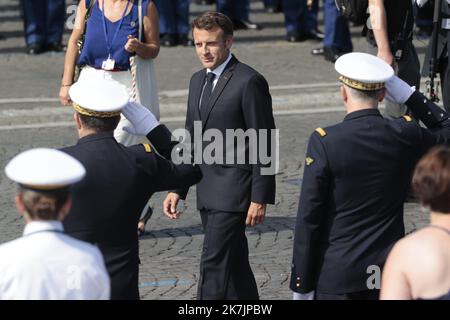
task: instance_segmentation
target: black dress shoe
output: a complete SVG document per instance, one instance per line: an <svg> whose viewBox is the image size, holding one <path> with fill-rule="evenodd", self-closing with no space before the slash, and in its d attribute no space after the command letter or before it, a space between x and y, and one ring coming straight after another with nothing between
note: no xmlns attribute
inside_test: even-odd
<svg viewBox="0 0 450 320"><path fill-rule="evenodd" d="M311 54L314 55L324 55L324 48L322 47L318 47L320 48L315 48L311 50Z"/></svg>
<svg viewBox="0 0 450 320"><path fill-rule="evenodd" d="M319 30L310 30L308 31L303 33L302 36L305 39L309 39L319 41L323 41L324 39L324 33Z"/></svg>
<svg viewBox="0 0 450 320"><path fill-rule="evenodd" d="M248 20L233 20L234 29L237 30L241 29L244 30L249 30L247 29L256 30L260 30L261 28L259 25Z"/></svg>
<svg viewBox="0 0 450 320"><path fill-rule="evenodd" d="M267 5L265 8L266 12L269 13L278 13L282 11L280 6L274 5Z"/></svg>
<svg viewBox="0 0 450 320"><path fill-rule="evenodd" d="M177 45L178 44L177 42L176 35L172 34L164 34L161 39L160 42L161 45L165 47L172 47Z"/></svg>
<svg viewBox="0 0 450 320"><path fill-rule="evenodd" d="M46 45L44 49L47 51L60 52L65 51L64 48L65 50L64 46L60 43L58 42L54 42Z"/></svg>
<svg viewBox="0 0 450 320"><path fill-rule="evenodd" d="M332 47L324 47L324 56L325 60L329 61L334 63L343 53L340 52L336 49Z"/></svg>
<svg viewBox="0 0 450 320"><path fill-rule="evenodd" d="M44 52L44 47L40 44L33 44L28 46L27 47L27 53L31 55L36 55L41 53Z"/></svg>
<svg viewBox="0 0 450 320"><path fill-rule="evenodd" d="M288 32L286 36L286 41L291 42L299 42L304 40L300 35L298 32Z"/></svg>
<svg viewBox="0 0 450 320"><path fill-rule="evenodd" d="M187 47L191 47L195 45L194 44L193 40L189 38L187 34L179 34L178 37L178 43L183 46Z"/></svg>
<svg viewBox="0 0 450 320"><path fill-rule="evenodd" d="M324 56L325 60L329 61L334 63L339 57L352 51L350 50L340 50L334 47L324 47Z"/></svg>

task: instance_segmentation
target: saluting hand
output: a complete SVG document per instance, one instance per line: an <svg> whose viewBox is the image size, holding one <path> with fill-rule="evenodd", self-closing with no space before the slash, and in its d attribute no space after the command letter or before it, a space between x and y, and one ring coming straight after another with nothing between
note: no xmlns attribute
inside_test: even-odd
<svg viewBox="0 0 450 320"><path fill-rule="evenodd" d="M181 213L177 210L177 205L179 201L180 197L177 193L171 192L169 192L165 199L163 203L163 210L165 215L170 219L177 219L179 218Z"/></svg>
<svg viewBox="0 0 450 320"><path fill-rule="evenodd" d="M131 53L135 53L139 46L140 46L141 42L136 38L130 35L129 34L127 42L124 47L126 51Z"/></svg>
<svg viewBox="0 0 450 320"><path fill-rule="evenodd" d="M265 217L266 208L266 204L260 204L252 201L248 210L246 221L246 225L255 226L255 225L263 222Z"/></svg>

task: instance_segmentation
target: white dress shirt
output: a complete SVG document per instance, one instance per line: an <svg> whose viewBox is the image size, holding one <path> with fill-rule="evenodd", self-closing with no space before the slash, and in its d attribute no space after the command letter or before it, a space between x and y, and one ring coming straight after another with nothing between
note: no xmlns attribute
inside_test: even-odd
<svg viewBox="0 0 450 320"><path fill-rule="evenodd" d="M98 248L92 245L73 238L63 233L62 223L58 221L34 221L27 224L22 237L0 246L0 299L64 300L83 299L110 299L110 281L104 263L103 258Z"/></svg>
<svg viewBox="0 0 450 320"><path fill-rule="evenodd" d="M207 74L211 72L215 73L215 77L213 81L213 91L219 79L225 68L229 62L232 58L232 54L230 53L227 59L220 65L213 70L207 69Z"/></svg>

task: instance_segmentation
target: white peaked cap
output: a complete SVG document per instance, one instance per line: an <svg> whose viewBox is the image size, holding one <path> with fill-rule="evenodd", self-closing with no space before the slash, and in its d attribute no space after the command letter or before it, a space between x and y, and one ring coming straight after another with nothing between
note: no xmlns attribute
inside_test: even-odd
<svg viewBox="0 0 450 320"><path fill-rule="evenodd" d="M84 167L78 160L63 152L55 149L43 148L38 148L25 151L17 155L9 162L5 168L6 175L12 180L26 187L39 190L51 190L64 188L79 181L84 177L86 172Z"/></svg>
<svg viewBox="0 0 450 320"><path fill-rule="evenodd" d="M128 102L130 98L130 95L127 88L123 85L111 79L96 79L94 80L81 80L72 85L69 91L70 98L73 102L74 109L81 114L89 116L100 117L111 117L119 115L121 110Z"/></svg>
<svg viewBox="0 0 450 320"><path fill-rule="evenodd" d="M345 84L351 87L359 90L370 91L378 90L384 88L385 82L391 78L394 74L392 67L383 60L375 56L365 53L356 52L343 55L336 60L335 69L341 75L340 80Z"/></svg>

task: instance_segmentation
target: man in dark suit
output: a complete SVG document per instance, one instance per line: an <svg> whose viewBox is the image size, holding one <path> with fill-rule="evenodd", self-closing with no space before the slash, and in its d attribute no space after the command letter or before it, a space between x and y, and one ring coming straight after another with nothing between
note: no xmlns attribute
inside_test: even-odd
<svg viewBox="0 0 450 320"><path fill-rule="evenodd" d="M122 112L135 127L127 129L133 133L139 132L147 136L159 154L170 157L171 143L171 135L167 128L160 125L149 111L143 114L144 106L127 104L129 95L125 87L111 80L95 81L79 81L71 87L70 94L76 112L74 116L80 139L76 145L61 149L80 161L86 169L85 179L73 187L71 194L73 202L69 217L64 221L65 230L71 236L97 245L104 257L106 266L111 280L111 299L139 299L138 284L138 237L136 229L140 213L149 198L154 192L193 185L199 181L201 174L193 165L176 165L157 154L150 145L144 144L126 147L116 142L113 136L113 132L119 122L121 109L126 105Z"/></svg>
<svg viewBox="0 0 450 320"><path fill-rule="evenodd" d="M253 163L247 159L243 164L236 160L199 164L203 175L202 181L197 186L197 206L200 211L202 222L205 232L198 287L198 299L258 299L258 291L248 258L248 246L245 234L245 225L254 225L263 221L267 204L273 204L275 196L275 180L274 173L264 174L267 164L259 159ZM268 84L263 76L250 67L238 61L230 52L233 39L233 25L229 18L220 13L208 12L193 20L192 27L196 51L201 62L205 68L193 75L190 82L186 126L188 132L192 138L197 134L193 128L200 127L205 135L207 131L219 133L225 138L227 130L235 131L256 132L266 130L272 132L275 127ZM267 150L271 150L271 143L264 137L257 135L258 141L253 141L251 146L248 140L240 148L231 141L224 141L223 148L226 155L237 155L242 149L247 157L251 148L267 142ZM164 212L170 218L178 218L176 207L180 198L185 199L188 189L169 193L164 203ZM199 146L199 141L193 141L203 153L211 144Z"/></svg>
<svg viewBox="0 0 450 320"><path fill-rule="evenodd" d="M297 216L290 287L294 292L294 298L303 299L314 299L378 299L379 288L369 279L377 269L381 271L387 255L393 244L404 236L403 205L410 183L412 171L418 159L435 143L450 143L450 124L447 116L436 106L429 103L420 93L414 93L412 88L393 74L392 68L380 58L363 53L350 53L339 58L336 63L336 69L342 76L341 94L347 109L347 114L343 122L325 129L319 128L311 135L308 145L302 187ZM387 85L394 102L407 104L417 118L434 131L423 129L410 115L394 120L383 119L377 107L385 95L384 82L391 78ZM403 93L391 88L401 86Z"/></svg>

